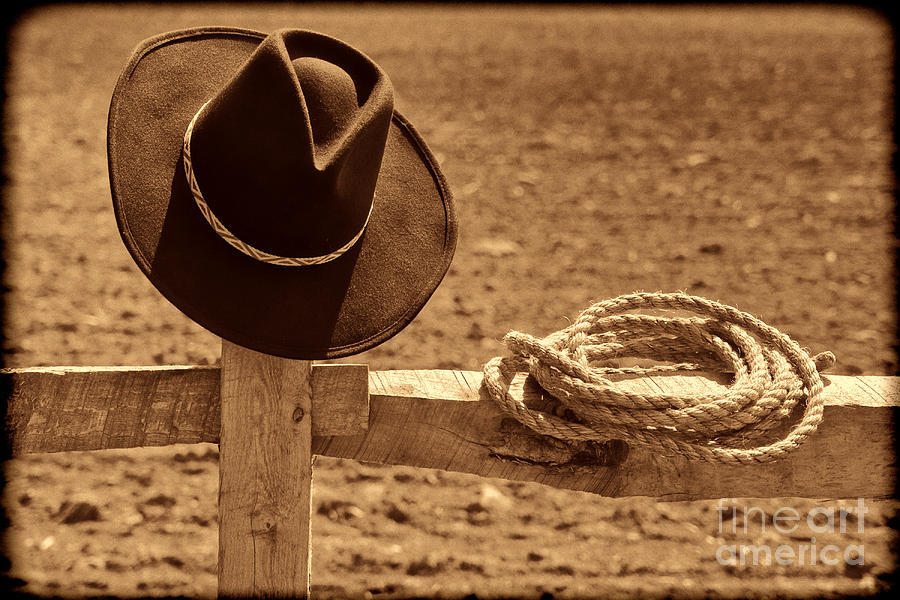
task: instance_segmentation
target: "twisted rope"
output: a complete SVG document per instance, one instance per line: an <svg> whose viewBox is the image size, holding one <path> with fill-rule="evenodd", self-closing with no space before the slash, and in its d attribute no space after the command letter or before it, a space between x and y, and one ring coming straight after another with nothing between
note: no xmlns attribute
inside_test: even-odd
<svg viewBox="0 0 900 600"><path fill-rule="evenodd" d="M829 351L812 358L786 335L750 315L720 303L685 294L641 293L622 296L598 303L585 310L572 325L541 340L520 332L511 332L503 339L511 355L493 358L484 365L483 385L502 410L535 432L565 441L600 442L616 439L671 455L731 464L752 464L772 461L797 448L818 426L823 416L822 383L818 372L832 366L836 357ZM730 371L735 378L725 392L682 395L637 393L617 387L609 376L698 371ZM561 404L568 418L527 408L523 400L510 394L510 384L516 372L526 371ZM772 430L803 401L803 416L783 439L770 442ZM597 362L623 357L640 357L668 363L650 367L600 367ZM692 312L690 317L623 313L636 310L673 310Z"/></svg>

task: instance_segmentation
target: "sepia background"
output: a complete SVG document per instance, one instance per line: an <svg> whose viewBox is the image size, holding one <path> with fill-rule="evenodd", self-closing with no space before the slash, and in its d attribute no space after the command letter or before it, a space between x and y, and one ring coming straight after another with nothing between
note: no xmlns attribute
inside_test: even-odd
<svg viewBox="0 0 900 600"><path fill-rule="evenodd" d="M777 327L814 353L832 350L838 375L896 374L892 154L892 30L878 14L853 8L498 7L221 5L150 6L105 4L43 7L23 14L9 32L4 115L5 366L215 364L221 343L168 304L140 274L118 237L107 182L105 122L112 89L134 45L163 31L202 25L311 28L350 42L379 62L394 83L397 108L415 124L436 154L455 193L460 222L459 249L446 279L417 319L397 337L347 362L367 362L371 369L438 368L475 370L504 350L499 340L511 328L540 335L562 328L591 302L634 291L685 291L739 307ZM714 502L658 503L646 498L618 499L436 471L383 467L321 458L315 463L312 591L321 597L489 596L819 596L872 593L892 582L895 503L872 502L862 535L854 530L818 543L865 544L865 565L723 567L714 554L721 543L802 543L757 526L736 536L719 533ZM11 523L3 543L13 581L27 592L68 596L215 596L217 451L212 444L122 451L36 455L6 462L4 504ZM779 498L738 502L766 509L853 505L856 501Z"/></svg>

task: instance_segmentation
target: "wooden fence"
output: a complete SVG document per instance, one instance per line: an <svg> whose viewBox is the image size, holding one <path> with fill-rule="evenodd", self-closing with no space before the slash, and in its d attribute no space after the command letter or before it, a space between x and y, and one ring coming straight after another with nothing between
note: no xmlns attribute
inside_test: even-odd
<svg viewBox="0 0 900 600"><path fill-rule="evenodd" d="M896 489L895 423L900 405L900 378L825 376L825 422L801 448L774 464L735 466L688 461L613 442L579 449L534 434L500 412L492 401L482 396L480 372L430 370L369 372L366 365L321 365L263 355L223 341L222 367L47 367L4 370L1 378L9 396L6 425L10 455L211 442L220 446L218 595L301 597L309 592L311 454L471 473L484 476L529 481L608 496L649 496L670 501L733 497L890 498ZM709 390L720 384L698 376L653 376L620 382L636 391L665 391L683 394ZM522 374L512 384L534 409L545 403L537 387Z"/></svg>

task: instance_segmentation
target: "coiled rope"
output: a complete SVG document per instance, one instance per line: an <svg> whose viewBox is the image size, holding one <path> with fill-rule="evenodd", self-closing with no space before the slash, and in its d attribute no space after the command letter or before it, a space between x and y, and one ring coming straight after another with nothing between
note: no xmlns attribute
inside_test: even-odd
<svg viewBox="0 0 900 600"><path fill-rule="evenodd" d="M752 316L726 305L688 294L637 293L599 302L586 309L571 326L540 339L518 332L511 332L503 339L511 355L492 359L484 367L483 385L501 408L533 431L565 441L598 442L616 440L657 450L664 454L732 464L752 464L772 461L797 448L818 426L823 417L822 382L818 372L832 366L836 357L827 351L812 358L789 337ZM720 394L679 395L636 393L617 386L610 376L701 370L733 373L733 382ZM520 371L527 372L568 411L572 419L530 409L509 391L513 376ZM802 400L805 404L801 418L784 438L770 443L771 430L790 415ZM666 363L650 367L599 367L598 362L623 357L638 357ZM688 311L694 315L689 317L623 313L656 310Z"/></svg>

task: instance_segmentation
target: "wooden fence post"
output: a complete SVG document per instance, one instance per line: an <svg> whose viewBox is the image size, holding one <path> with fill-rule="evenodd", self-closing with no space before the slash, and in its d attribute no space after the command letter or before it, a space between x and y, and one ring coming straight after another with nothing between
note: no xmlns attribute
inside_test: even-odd
<svg viewBox="0 0 900 600"><path fill-rule="evenodd" d="M311 477L311 361L284 359L252 351L222 340L220 464L218 519L218 597L283 597L304 598L309 597Z"/></svg>

